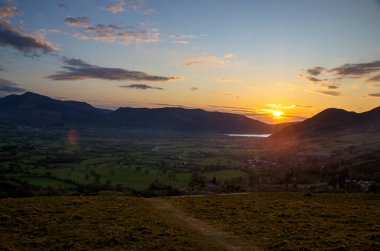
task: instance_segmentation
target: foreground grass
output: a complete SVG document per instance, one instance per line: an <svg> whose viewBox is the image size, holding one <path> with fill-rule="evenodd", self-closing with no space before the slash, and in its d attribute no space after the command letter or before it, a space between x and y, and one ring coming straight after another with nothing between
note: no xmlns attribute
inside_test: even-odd
<svg viewBox="0 0 380 251"><path fill-rule="evenodd" d="M0 200L0 250L217 250L218 248L202 237L178 225L170 216L152 207L148 201L138 198L119 196L77 197L65 197L41 197L21 199L6 199Z"/></svg>
<svg viewBox="0 0 380 251"><path fill-rule="evenodd" d="M224 250L235 250L231 246L243 247L240 250L247 250L253 247L265 250L380 250L380 196L371 194L314 194L308 197L298 193L261 193L226 195L215 195L196 197L172 197L147 199L122 196L115 196L114 192L104 193L100 196L88 197L61 196L55 197L40 197L16 199L0 199L0 250Z"/></svg>
<svg viewBox="0 0 380 251"><path fill-rule="evenodd" d="M265 250L380 250L380 195L354 194L313 194L310 198L298 193L251 193L253 194L195 197L172 198L168 200L175 206L195 217L211 224L220 229L232 232L244 240L253 240Z"/></svg>

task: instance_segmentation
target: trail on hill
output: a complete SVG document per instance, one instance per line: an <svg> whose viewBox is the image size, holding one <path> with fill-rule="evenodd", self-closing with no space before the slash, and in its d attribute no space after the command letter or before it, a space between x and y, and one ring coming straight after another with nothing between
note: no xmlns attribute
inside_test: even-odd
<svg viewBox="0 0 380 251"><path fill-rule="evenodd" d="M224 249L229 251L250 250L255 251L260 249L234 235L233 233L228 232L215 228L215 227L189 215L188 214L172 205L169 201L161 198L153 198L148 200L154 207L169 214L173 218L183 223L188 228L196 232L201 235L210 240L218 246Z"/></svg>

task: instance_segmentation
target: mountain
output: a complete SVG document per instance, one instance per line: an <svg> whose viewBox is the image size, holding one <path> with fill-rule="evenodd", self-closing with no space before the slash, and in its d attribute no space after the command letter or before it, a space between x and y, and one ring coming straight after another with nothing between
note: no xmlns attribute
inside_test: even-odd
<svg viewBox="0 0 380 251"><path fill-rule="evenodd" d="M345 135L357 133L365 133L380 132L380 107L374 108L376 109L361 113L350 112L341 109L331 108L325 110L312 117L301 122L287 127L275 133L269 137L269 140L289 139L287 140L318 137L327 137L339 135Z"/></svg>
<svg viewBox="0 0 380 251"><path fill-rule="evenodd" d="M256 120L250 119L246 116L234 114L217 112L210 112L199 109L169 108L159 108L155 109L139 108L119 108L109 116L116 122L118 122L127 127L142 128L171 130L182 131L205 132L230 133L269 133L272 129L271 125L266 124Z"/></svg>
<svg viewBox="0 0 380 251"><path fill-rule="evenodd" d="M11 95L0 99L0 118L3 123L11 123L32 126L44 127L49 126L70 126L95 127L99 126L106 127L117 127L139 129L151 129L190 132L231 133L271 133L288 125L284 124L270 125L247 117L242 115L218 112L211 112L200 109L168 108L158 108L154 109L142 108L120 108L114 111L96 108L84 102L70 101L63 101L30 92L20 95Z"/></svg>
<svg viewBox="0 0 380 251"><path fill-rule="evenodd" d="M21 95L11 95L0 99L0 116L2 121L32 126L49 126L56 125L79 124L98 123L106 116L96 108L84 102L70 101L63 101L54 99L41 95L30 92L28 92Z"/></svg>

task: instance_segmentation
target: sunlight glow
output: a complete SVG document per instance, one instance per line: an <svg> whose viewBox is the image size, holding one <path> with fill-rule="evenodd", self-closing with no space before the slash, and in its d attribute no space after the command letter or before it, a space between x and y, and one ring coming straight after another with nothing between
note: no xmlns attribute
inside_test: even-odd
<svg viewBox="0 0 380 251"><path fill-rule="evenodd" d="M283 114L283 112L281 111L276 110L272 110L271 112L275 118L276 119L280 119Z"/></svg>

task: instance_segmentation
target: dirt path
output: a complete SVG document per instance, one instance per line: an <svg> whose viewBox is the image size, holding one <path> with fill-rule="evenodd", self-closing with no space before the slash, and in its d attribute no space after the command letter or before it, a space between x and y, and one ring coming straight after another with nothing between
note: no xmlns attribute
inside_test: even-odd
<svg viewBox="0 0 380 251"><path fill-rule="evenodd" d="M186 227L192 230L205 237L213 242L218 246L224 249L229 251L250 250L261 250L260 248L254 247L249 243L247 243L230 232L226 232L218 229L202 221L191 216L179 209L175 207L168 201L164 199L160 198L147 199L154 207L169 214L172 217L181 222L185 224Z"/></svg>

